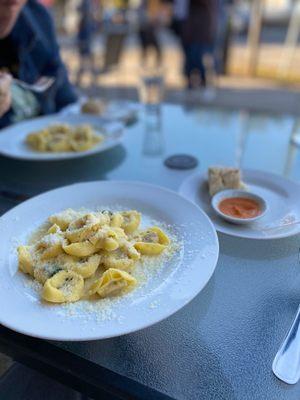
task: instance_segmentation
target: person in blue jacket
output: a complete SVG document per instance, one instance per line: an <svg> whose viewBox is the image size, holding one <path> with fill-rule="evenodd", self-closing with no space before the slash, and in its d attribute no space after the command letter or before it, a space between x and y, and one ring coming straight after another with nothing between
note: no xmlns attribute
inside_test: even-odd
<svg viewBox="0 0 300 400"><path fill-rule="evenodd" d="M76 101L77 96L68 78L66 69L61 59L52 20L45 7L35 0L0 0L0 129L19 120L42 114L55 113L67 105ZM44 93L38 95L25 90L14 84L12 78L17 78L28 83L35 83L41 76L51 76L55 78L55 84Z"/></svg>

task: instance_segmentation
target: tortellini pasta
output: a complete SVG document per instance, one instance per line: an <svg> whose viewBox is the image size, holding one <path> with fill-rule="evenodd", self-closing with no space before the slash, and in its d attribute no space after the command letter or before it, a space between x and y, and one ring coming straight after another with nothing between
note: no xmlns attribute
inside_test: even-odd
<svg viewBox="0 0 300 400"><path fill-rule="evenodd" d="M64 263L60 262L59 258L52 258L54 259L50 260L42 262L42 261L37 264L34 268L33 273L34 278L39 282L43 284L50 278L58 272L64 269Z"/></svg>
<svg viewBox="0 0 300 400"><path fill-rule="evenodd" d="M140 253L136 250L134 246L128 242L123 242L122 246L116 250L112 252L104 253L103 257L102 262L105 268L113 268L128 271L132 269L135 263L140 257Z"/></svg>
<svg viewBox="0 0 300 400"><path fill-rule="evenodd" d="M33 267L34 261L33 263L33 258L30 251L30 246L19 246L18 248L19 266L20 270L27 274L33 275Z"/></svg>
<svg viewBox="0 0 300 400"><path fill-rule="evenodd" d="M136 285L136 279L125 271L121 271L114 268L110 268L106 271L105 271L101 278L97 280L91 287L88 294L92 295L97 292L100 297L105 297L115 295L119 293L126 288L131 288Z"/></svg>
<svg viewBox="0 0 300 400"><path fill-rule="evenodd" d="M161 253L170 243L169 239L166 235L160 228L156 227L152 227L140 233L137 241L134 246L141 254L148 255L157 255Z"/></svg>
<svg viewBox="0 0 300 400"><path fill-rule="evenodd" d="M36 249L40 254L41 258L45 260L53 258L57 256L62 253L63 253L63 238L58 234L54 234L50 233L46 235L35 245Z"/></svg>
<svg viewBox="0 0 300 400"><path fill-rule="evenodd" d="M66 124L57 124L29 134L26 139L26 143L34 150L42 152L79 152L88 150L104 140L104 136L102 134L96 133L92 126L88 125L73 126Z"/></svg>
<svg viewBox="0 0 300 400"><path fill-rule="evenodd" d="M42 295L43 299L53 303L73 302L78 300L82 297L84 286L84 280L82 276L73 271L67 271L63 270L58 272L53 276L51 278L47 279L44 285Z"/></svg>
<svg viewBox="0 0 300 400"><path fill-rule="evenodd" d="M121 226L124 230L126 234L130 234L132 233L139 227L141 219L141 214L138 212L134 210L132 211L128 211L122 212L123 221L121 225Z"/></svg>
<svg viewBox="0 0 300 400"><path fill-rule="evenodd" d="M87 257L80 258L68 256L65 256L64 265L67 270L71 270L74 271L80 275L84 278L88 278L92 276L93 276L97 269L100 264L101 259L101 255L97 254L94 254L94 255Z"/></svg>
<svg viewBox="0 0 300 400"><path fill-rule="evenodd" d="M117 249L125 238L127 237L122 229L109 226L103 226L101 230L100 230L94 235L90 238L90 242L92 243L100 249L107 251L113 251Z"/></svg>
<svg viewBox="0 0 300 400"><path fill-rule="evenodd" d="M87 239L97 232L98 229L103 223L100 217L93 214L89 213L74 221L69 224L65 234L66 238L71 242L79 242L83 241ZM102 219L105 219L104 215Z"/></svg>
<svg viewBox="0 0 300 400"><path fill-rule="evenodd" d="M61 233L61 229L60 228L57 224L53 224L48 230L47 233L50 234Z"/></svg>
<svg viewBox="0 0 300 400"><path fill-rule="evenodd" d="M123 215L120 213L113 213L110 218L110 225L113 227L121 227L123 223L124 219Z"/></svg>
<svg viewBox="0 0 300 400"><path fill-rule="evenodd" d="M64 231L68 228L69 224L73 221L84 215L85 214L83 214L72 209L67 209L59 213L53 215L49 217L48 221L54 225L58 225L61 230Z"/></svg>
<svg viewBox="0 0 300 400"><path fill-rule="evenodd" d="M63 249L67 254L78 257L84 257L89 256L95 253L98 249L97 245L92 243L88 240L85 241L68 244L63 245Z"/></svg>
<svg viewBox="0 0 300 400"><path fill-rule="evenodd" d="M141 214L135 210L115 212L105 210L93 212L68 209L49 217L48 224L38 238L28 245L23 245L18 247L19 269L24 273L30 275L43 285L42 297L45 301L54 303L75 302L82 298L90 298L92 302L97 298L119 295L134 288L137 282L134 276L135 267L143 255L156 256L163 252L170 243L168 236L158 227L154 226L144 230L140 230Z"/></svg>

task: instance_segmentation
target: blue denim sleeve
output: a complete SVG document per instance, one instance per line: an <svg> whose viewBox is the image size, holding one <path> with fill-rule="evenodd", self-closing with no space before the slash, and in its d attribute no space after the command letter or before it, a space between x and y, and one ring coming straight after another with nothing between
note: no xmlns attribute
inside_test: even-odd
<svg viewBox="0 0 300 400"><path fill-rule="evenodd" d="M19 78L27 82L31 83L37 80L40 76L47 75L55 77L55 83L48 91L43 94L35 94L38 100L41 114L49 114L54 113L78 99L74 89L69 80L66 68L61 58L58 45L53 22L51 17L43 5L34 0L28 0L14 28L12 33L19 43L20 59ZM12 123L13 114L11 110L0 119L0 129Z"/></svg>
<svg viewBox="0 0 300 400"><path fill-rule="evenodd" d="M11 124L12 113L13 112L9 111L7 113L3 115L0 119L0 129L1 129Z"/></svg>

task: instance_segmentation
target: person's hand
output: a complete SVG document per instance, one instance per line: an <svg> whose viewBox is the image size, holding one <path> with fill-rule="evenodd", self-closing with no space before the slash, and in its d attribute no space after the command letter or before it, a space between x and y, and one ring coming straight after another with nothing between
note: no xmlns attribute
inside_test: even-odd
<svg viewBox="0 0 300 400"><path fill-rule="evenodd" d="M11 86L12 78L10 74L6 73L0 72L0 118L8 111L11 105Z"/></svg>

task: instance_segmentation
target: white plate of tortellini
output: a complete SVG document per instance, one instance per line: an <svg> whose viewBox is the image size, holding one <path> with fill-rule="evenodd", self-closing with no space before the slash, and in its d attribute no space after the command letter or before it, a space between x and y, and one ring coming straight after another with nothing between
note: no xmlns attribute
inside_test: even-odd
<svg viewBox="0 0 300 400"><path fill-rule="evenodd" d="M141 108L139 104L127 101L112 101L108 102L103 100L99 98L89 98L83 97L77 102L67 106L59 112L65 115L70 114L84 114L95 115L103 117L106 119L116 121L120 121L126 124L134 120L137 116Z"/></svg>
<svg viewBox="0 0 300 400"><path fill-rule="evenodd" d="M69 115L55 114L53 115L40 117L18 123L1 130L0 135L0 154L13 158L32 161L42 161L72 159L85 156L91 155L105 151L117 145L121 142L124 135L124 125L120 122L109 122L96 116L88 115Z"/></svg>
<svg viewBox="0 0 300 400"><path fill-rule="evenodd" d="M2 243L0 250L0 301L7 306L0 308L0 323L16 331L36 337L55 340L94 340L123 335L149 326L169 316L184 306L203 289L213 273L218 259L219 247L216 232L210 220L198 207L174 192L157 186L137 182L115 181L99 181L72 185L50 191L24 202L0 217L0 232Z"/></svg>

